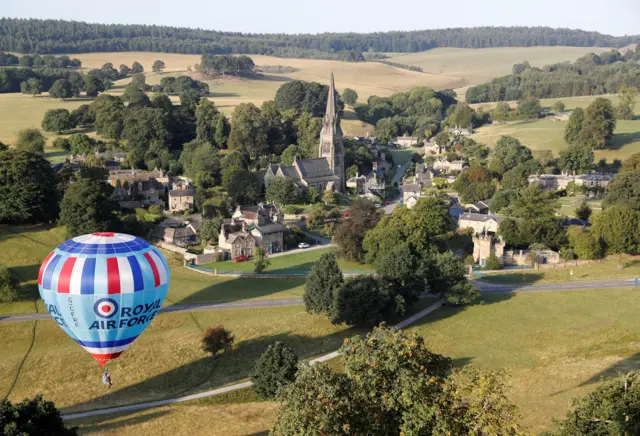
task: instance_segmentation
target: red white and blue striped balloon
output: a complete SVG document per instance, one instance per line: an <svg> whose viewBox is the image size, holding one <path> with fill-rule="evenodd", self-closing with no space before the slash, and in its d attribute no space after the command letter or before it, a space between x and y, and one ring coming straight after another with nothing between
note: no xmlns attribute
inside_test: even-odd
<svg viewBox="0 0 640 436"><path fill-rule="evenodd" d="M39 291L47 310L65 332L94 357L102 367L109 360L119 357L144 330L157 315L167 294L170 278L168 265L163 255L146 241L131 235L107 232L100 232L76 237L63 243L47 256L40 268L38 279Z"/></svg>

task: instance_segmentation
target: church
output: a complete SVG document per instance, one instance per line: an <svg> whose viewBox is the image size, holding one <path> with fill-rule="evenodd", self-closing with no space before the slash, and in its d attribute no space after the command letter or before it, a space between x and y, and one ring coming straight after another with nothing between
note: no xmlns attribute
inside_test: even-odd
<svg viewBox="0 0 640 436"><path fill-rule="evenodd" d="M270 165L264 176L265 186L269 186L269 181L276 177L290 177L299 189L307 189L314 187L320 194L326 190L344 191L345 187L344 152L343 135L340 125L340 119L336 109L334 77L331 73L326 109L319 141L318 158L308 159L295 159L292 166L285 167L278 165Z"/></svg>

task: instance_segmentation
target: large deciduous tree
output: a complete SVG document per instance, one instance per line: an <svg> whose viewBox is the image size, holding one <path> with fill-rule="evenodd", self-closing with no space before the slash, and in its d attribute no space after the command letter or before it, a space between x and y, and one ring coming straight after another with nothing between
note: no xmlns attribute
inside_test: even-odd
<svg viewBox="0 0 640 436"><path fill-rule="evenodd" d="M67 188L60 206L60 219L62 224L66 226L69 236L76 236L89 233L117 230L118 221L117 217L118 205L113 195L113 188L103 181L81 178Z"/></svg>
<svg viewBox="0 0 640 436"><path fill-rule="evenodd" d="M621 172L614 177L607 187L607 194L605 200L605 206L617 204L622 205L628 205L636 210L640 210L640 170Z"/></svg>
<svg viewBox="0 0 640 436"><path fill-rule="evenodd" d="M39 130L34 128L28 128L19 131L17 135L17 139L15 143L15 147L19 150L28 151L33 153L44 154L44 147L46 142L45 138Z"/></svg>
<svg viewBox="0 0 640 436"><path fill-rule="evenodd" d="M634 210L627 205L613 205L605 209L594 217L592 229L594 236L604 242L606 251L609 254L625 253L632 254L638 252L640 241L640 233L639 229L640 219L640 213Z"/></svg>
<svg viewBox="0 0 640 436"><path fill-rule="evenodd" d="M260 181L256 172L244 170L241 169L234 172L229 181L227 188L229 196L238 204L246 204L258 202L262 195Z"/></svg>
<svg viewBox="0 0 640 436"><path fill-rule="evenodd" d="M570 173L582 174L587 173L592 169L594 161L594 154L593 149L590 145L577 142L573 142L567 149L560 152L560 156L558 160L558 169Z"/></svg>
<svg viewBox="0 0 640 436"><path fill-rule="evenodd" d="M354 90L349 88L345 88L342 94L342 98L344 102L345 103L350 106L354 107L357 102L358 96L357 92Z"/></svg>
<svg viewBox="0 0 640 436"><path fill-rule="evenodd" d="M256 159L263 155L266 151L268 146L267 141L267 134L268 128L267 123L260 111L253 103L242 103L236 107L232 115L231 130L228 141L229 147L234 150L239 150L248 157L252 159Z"/></svg>
<svg viewBox="0 0 640 436"><path fill-rule="evenodd" d="M58 193L56 189L56 176L49 162L39 154L24 151L10 150L0 150L0 223L22 223L43 222L54 220L58 215L59 210L58 201Z"/></svg>
<svg viewBox="0 0 640 436"><path fill-rule="evenodd" d="M585 116L583 108L575 108L572 112L565 128L564 137L565 141L570 144L573 144L577 142L583 125Z"/></svg>
<svg viewBox="0 0 640 436"><path fill-rule="evenodd" d="M349 218L341 221L336 230L335 238L335 242L338 246L340 255L348 259L360 262L364 262L364 251L362 245L366 232L375 227L381 216L373 203L364 201L354 204L350 211Z"/></svg>
<svg viewBox="0 0 640 436"><path fill-rule="evenodd" d="M73 95L73 90L71 84L68 80L64 79L57 79L53 84L49 90L49 96L54 98L58 98L63 100L67 98L71 98Z"/></svg>
<svg viewBox="0 0 640 436"><path fill-rule="evenodd" d="M619 90L620 98L619 103L615 109L616 118L623 120L632 120L634 117L634 112L636 104L636 98L638 95L638 89L633 86L628 86L626 83L621 86Z"/></svg>
<svg viewBox="0 0 640 436"><path fill-rule="evenodd" d="M40 394L32 398L26 398L22 402L14 404L6 399L0 400L0 429L7 435L44 435L67 436L77 436L76 428L66 428L63 420L58 410L53 402L44 400Z"/></svg>
<svg viewBox="0 0 640 436"><path fill-rule="evenodd" d="M269 185L267 188L265 197L268 202L276 204L280 206L293 203L295 202L297 194L296 186L292 179L285 177L277 177L270 180Z"/></svg>
<svg viewBox="0 0 640 436"><path fill-rule="evenodd" d="M73 118L67 109L51 109L46 112L42 121L42 127L45 131L50 132L56 132L59 134L74 127L75 127L74 120Z"/></svg>
<svg viewBox="0 0 640 436"><path fill-rule="evenodd" d="M165 67L165 63L161 60L157 60L153 63L152 68L152 70L154 73L161 74Z"/></svg>
<svg viewBox="0 0 640 436"><path fill-rule="evenodd" d="M498 139L495 147L492 151L489 164L489 169L501 176L510 169L518 165L526 162L532 159L531 150L521 144L519 140L513 137L507 136L503 136Z"/></svg>
<svg viewBox="0 0 640 436"><path fill-rule="evenodd" d="M105 93L100 95L90 106L90 110L95 116L95 125L99 134L106 138L113 139L117 141L121 138L124 123L125 107L122 99Z"/></svg>

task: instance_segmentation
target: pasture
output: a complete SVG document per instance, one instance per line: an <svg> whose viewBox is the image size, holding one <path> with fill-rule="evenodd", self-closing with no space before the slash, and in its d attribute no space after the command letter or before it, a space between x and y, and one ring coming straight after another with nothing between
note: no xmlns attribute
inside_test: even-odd
<svg viewBox="0 0 640 436"><path fill-rule="evenodd" d="M445 307L422 319L409 330L422 335L427 346L433 351L451 357L457 366L467 366L481 370L504 370L508 376L508 396L519 408L525 428L536 435L549 429L553 418L561 418L570 407L572 398L592 390L601 377L640 367L640 355L636 347L640 338L640 319L637 315L640 293L630 289L599 289L591 290L523 293L512 295L486 295L481 304L463 308Z"/></svg>
<svg viewBox="0 0 640 436"><path fill-rule="evenodd" d="M472 136L475 140L493 147L501 136L512 136L518 138L522 144L534 151L551 150L556 156L567 147L564 137L564 132L567 122L543 118L537 120L508 122L501 124L495 123L477 128ZM596 161L603 158L610 163L615 159L623 160L635 153L640 152L640 120L637 116L635 120L618 120L614 134L609 146L604 149L594 151ZM562 98L541 100L541 105L548 108L556 101L564 102L567 110L579 107L585 108L598 96ZM618 103L618 95L608 95L603 97L611 99L614 106ZM488 109L496 104L485 104L471 105L476 108L481 107ZM638 97L635 112L640 116L640 98ZM510 102L511 108L515 109L517 103Z"/></svg>
<svg viewBox="0 0 640 436"><path fill-rule="evenodd" d="M417 53L388 53L391 57L390 61L402 63L421 67L425 73L446 77L455 83L454 87L458 88L488 82L495 78L510 74L513 65L527 60L533 67L541 67L545 65L565 61L573 61L590 52L603 52L609 50L606 48L594 47L538 46L540 47L510 47L475 49L453 48L439 48Z"/></svg>

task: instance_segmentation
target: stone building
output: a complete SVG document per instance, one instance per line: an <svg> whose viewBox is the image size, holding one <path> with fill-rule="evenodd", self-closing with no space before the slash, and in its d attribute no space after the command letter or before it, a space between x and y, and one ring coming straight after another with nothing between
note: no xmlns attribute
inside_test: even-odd
<svg viewBox="0 0 640 436"><path fill-rule="evenodd" d="M596 188L605 189L608 185L612 178L610 175L592 174L573 175L567 174L543 174L541 175L531 175L528 180L530 185L536 183L540 185L541 189L546 190L557 190L566 189L571 182L574 182L578 186L585 186L590 189Z"/></svg>
<svg viewBox="0 0 640 436"><path fill-rule="evenodd" d="M404 148L409 148L415 146L417 146L418 142L418 138L417 137L409 136L403 135L405 136L398 136L395 141L398 146Z"/></svg>
<svg viewBox="0 0 640 436"><path fill-rule="evenodd" d="M505 243L501 238L497 238L492 235L478 234L474 234L472 239L474 244L473 253L474 261L481 266L484 266L487 258L493 253L497 256L501 263L503 263L503 258Z"/></svg>
<svg viewBox="0 0 640 436"><path fill-rule="evenodd" d="M264 178L264 183L267 188L271 180L277 177L286 177L291 179L299 190L305 190L313 187L321 194L326 190L336 190L339 182L339 178L334 173L329 164L325 158L316 158L314 159L295 159L293 166L285 167L272 165L267 168Z"/></svg>
<svg viewBox="0 0 640 436"><path fill-rule="evenodd" d="M472 228L475 234L484 234L489 233L496 234L498 230L499 224L506 218L501 216L475 213L463 213L458 220L458 229Z"/></svg>
<svg viewBox="0 0 640 436"><path fill-rule="evenodd" d="M169 201L169 210L172 212L182 212L186 210L193 209L194 205L195 191L192 189L179 190L170 190L168 195Z"/></svg>

